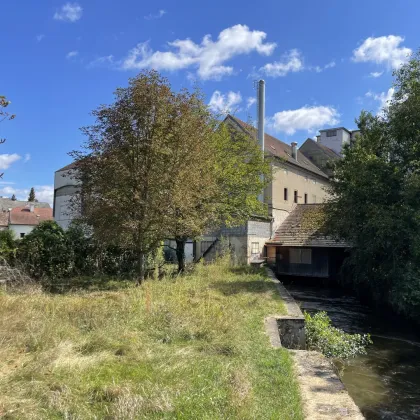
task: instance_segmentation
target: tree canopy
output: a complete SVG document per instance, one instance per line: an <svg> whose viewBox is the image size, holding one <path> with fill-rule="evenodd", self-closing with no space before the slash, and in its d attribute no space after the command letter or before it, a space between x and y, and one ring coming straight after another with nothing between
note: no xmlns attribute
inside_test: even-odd
<svg viewBox="0 0 420 420"><path fill-rule="evenodd" d="M255 139L240 136L232 137L232 133L213 115L203 101L201 92L197 90L174 92L167 80L154 71L147 71L130 80L128 87L116 89L114 104L101 106L92 113L96 119L94 125L81 129L88 138L82 150L70 153L75 160L74 176L82 185L72 206L83 210L81 219L93 228L93 234L104 243L135 249L139 259L139 280L144 276L144 258L166 238L174 238L184 247L186 238L194 238L217 225L239 223L254 213L262 212L263 206L257 199L257 195L268 181L269 164L264 161ZM261 180L261 175L266 175L266 180Z"/></svg>
<svg viewBox="0 0 420 420"><path fill-rule="evenodd" d="M35 202L36 200L35 191L33 186L30 190L29 196L28 197L28 201L31 202Z"/></svg>
<svg viewBox="0 0 420 420"><path fill-rule="evenodd" d="M395 310L417 318L420 314L420 58L417 53L410 61L395 72L395 95L378 116L363 111L357 121L361 135L350 145L345 148L344 158L335 164L331 190L333 198L328 207L328 225L333 233L349 241L353 246L344 268L347 280L356 285L358 290L369 295L379 304L391 305Z"/></svg>

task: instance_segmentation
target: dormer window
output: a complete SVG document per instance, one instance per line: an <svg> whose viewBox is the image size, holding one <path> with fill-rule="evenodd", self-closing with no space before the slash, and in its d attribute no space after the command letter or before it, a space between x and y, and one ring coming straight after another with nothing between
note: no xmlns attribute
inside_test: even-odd
<svg viewBox="0 0 420 420"><path fill-rule="evenodd" d="M329 137L333 137L337 136L337 130L330 130L326 132L326 136Z"/></svg>

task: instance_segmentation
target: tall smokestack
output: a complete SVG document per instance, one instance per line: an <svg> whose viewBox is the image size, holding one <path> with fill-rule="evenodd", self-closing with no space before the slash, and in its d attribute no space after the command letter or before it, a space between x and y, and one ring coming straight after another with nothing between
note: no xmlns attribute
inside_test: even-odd
<svg viewBox="0 0 420 420"><path fill-rule="evenodd" d="M258 138L262 152L264 153L264 134L265 112L265 81L263 80L259 80L258 85Z"/></svg>
<svg viewBox="0 0 420 420"><path fill-rule="evenodd" d="M297 160L297 142L292 142L291 144L292 154L292 158L296 160Z"/></svg>
<svg viewBox="0 0 420 420"><path fill-rule="evenodd" d="M258 138L261 149L264 155L264 134L265 112L265 81L261 79L258 83ZM263 190L258 198L260 202L264 202L264 192Z"/></svg>

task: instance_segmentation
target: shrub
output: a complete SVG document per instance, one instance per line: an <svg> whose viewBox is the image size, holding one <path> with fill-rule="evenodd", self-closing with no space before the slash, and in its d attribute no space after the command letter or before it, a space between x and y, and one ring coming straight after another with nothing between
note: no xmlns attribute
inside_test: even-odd
<svg viewBox="0 0 420 420"><path fill-rule="evenodd" d="M69 275L71 268L71 260L72 256L68 246L68 242L64 231L55 221L46 221L41 223L20 241L17 253L18 259L23 265L30 276L36 279L47 277L51 279L55 279Z"/></svg>
<svg viewBox="0 0 420 420"><path fill-rule="evenodd" d="M305 321L307 346L309 350L315 350L319 351L327 357L339 358L344 359L350 358L360 354L366 354L366 349L367 345L372 343L371 339L369 334L349 334L331 325L331 321L326 312L319 312L312 317L305 311Z"/></svg>
<svg viewBox="0 0 420 420"><path fill-rule="evenodd" d="M9 230L0 230L0 257L8 262L13 262L16 255L17 248L15 239L13 231Z"/></svg>

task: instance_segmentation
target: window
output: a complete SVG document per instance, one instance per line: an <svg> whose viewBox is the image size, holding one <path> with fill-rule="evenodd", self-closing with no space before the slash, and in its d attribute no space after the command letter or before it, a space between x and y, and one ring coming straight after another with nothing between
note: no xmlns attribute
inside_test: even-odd
<svg viewBox="0 0 420 420"><path fill-rule="evenodd" d="M288 189L286 188L284 188L284 200L287 201L288 201Z"/></svg>
<svg viewBox="0 0 420 420"><path fill-rule="evenodd" d="M306 192L304 195L304 203L307 204L308 202L308 195Z"/></svg>
<svg viewBox="0 0 420 420"><path fill-rule="evenodd" d="M294 203L298 203L298 192L296 189L294 192Z"/></svg>
<svg viewBox="0 0 420 420"><path fill-rule="evenodd" d="M337 130L330 130L326 132L326 136L329 137L333 137L337 136Z"/></svg>
<svg viewBox="0 0 420 420"><path fill-rule="evenodd" d="M305 182L308 182L308 176L305 176Z"/></svg>
<svg viewBox="0 0 420 420"><path fill-rule="evenodd" d="M306 264L310 265L312 262L312 250L307 248L291 248L290 251L290 263L293 264Z"/></svg>
<svg viewBox="0 0 420 420"><path fill-rule="evenodd" d="M260 253L259 248L259 243L257 242L252 242L251 245L251 254L254 255L258 254Z"/></svg>
<svg viewBox="0 0 420 420"><path fill-rule="evenodd" d="M312 195L312 199L313 203L316 203L316 195Z"/></svg>
<svg viewBox="0 0 420 420"><path fill-rule="evenodd" d="M25 234L26 233L20 233L20 238L24 238Z"/></svg>

